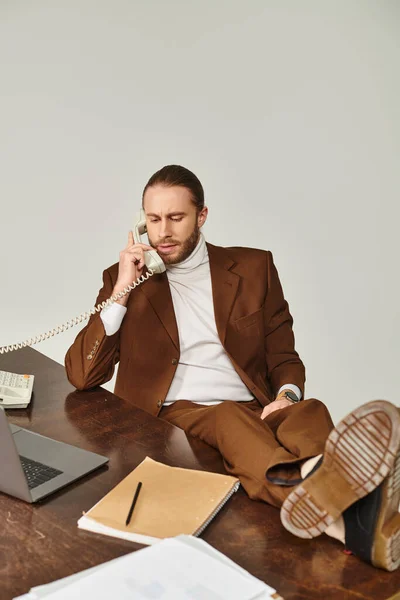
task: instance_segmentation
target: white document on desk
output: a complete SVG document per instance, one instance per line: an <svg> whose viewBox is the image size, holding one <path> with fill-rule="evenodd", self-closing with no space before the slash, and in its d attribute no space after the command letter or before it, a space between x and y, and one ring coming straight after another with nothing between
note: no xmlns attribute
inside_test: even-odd
<svg viewBox="0 0 400 600"><path fill-rule="evenodd" d="M245 577L252 579L259 582L260 580L255 577L225 555L203 540L196 537L184 535L179 535L175 539L180 541L184 544L194 547L196 550L201 551L213 558L215 560L219 561L235 570L239 572ZM277 596L275 589L263 583L264 588L260 595L255 596L255 600L266 600L270 598L275 594Z"/></svg>
<svg viewBox="0 0 400 600"><path fill-rule="evenodd" d="M38 600L45 598L49 600L86 600L93 597L97 600L108 600L113 597L123 600L209 600L260 600L270 598L274 590L253 576L202 540L187 535L164 540L153 546L140 550L56 582L34 588L24 598Z"/></svg>

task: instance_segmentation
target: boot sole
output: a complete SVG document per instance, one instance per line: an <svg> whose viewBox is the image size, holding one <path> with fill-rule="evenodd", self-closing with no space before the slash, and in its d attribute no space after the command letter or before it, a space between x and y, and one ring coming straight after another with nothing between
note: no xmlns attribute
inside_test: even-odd
<svg viewBox="0 0 400 600"><path fill-rule="evenodd" d="M400 515L399 511L400 495L400 453L396 459L394 466L386 480L384 481L382 489L382 501L374 535L374 541L371 556L371 563L375 566L390 571L396 570L400 565Z"/></svg>
<svg viewBox="0 0 400 600"><path fill-rule="evenodd" d="M281 511L281 520L286 529L298 537L312 538L320 535L352 504L372 491L380 484L393 468L400 447L400 417L398 409L390 403L382 400L377 400L365 404L346 416L328 436L322 463L316 472L297 486L284 502ZM398 554L399 534L395 531L386 536L385 553ZM377 554L382 555L381 549Z"/></svg>

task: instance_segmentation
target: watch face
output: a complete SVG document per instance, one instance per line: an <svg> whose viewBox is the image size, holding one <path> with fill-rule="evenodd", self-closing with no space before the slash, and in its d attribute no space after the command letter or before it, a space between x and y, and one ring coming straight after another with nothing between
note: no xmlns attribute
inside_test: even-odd
<svg viewBox="0 0 400 600"><path fill-rule="evenodd" d="M299 400L295 393L290 391L287 391L285 394L285 396L293 402L297 403Z"/></svg>

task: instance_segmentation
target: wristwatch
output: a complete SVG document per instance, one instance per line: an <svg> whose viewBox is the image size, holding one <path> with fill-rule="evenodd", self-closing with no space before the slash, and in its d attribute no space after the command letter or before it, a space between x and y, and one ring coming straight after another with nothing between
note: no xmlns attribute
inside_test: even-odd
<svg viewBox="0 0 400 600"><path fill-rule="evenodd" d="M285 390L283 396L289 400L293 403L296 403L300 401L300 400L294 392L290 390Z"/></svg>

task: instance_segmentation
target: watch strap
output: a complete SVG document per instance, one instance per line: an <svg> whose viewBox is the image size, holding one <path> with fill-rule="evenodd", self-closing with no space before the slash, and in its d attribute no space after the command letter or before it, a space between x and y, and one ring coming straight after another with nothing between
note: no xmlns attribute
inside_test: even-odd
<svg viewBox="0 0 400 600"><path fill-rule="evenodd" d="M287 390L287 389L281 391L277 398L285 398L289 400L293 403L296 403L300 401L300 400L297 396L292 390Z"/></svg>

